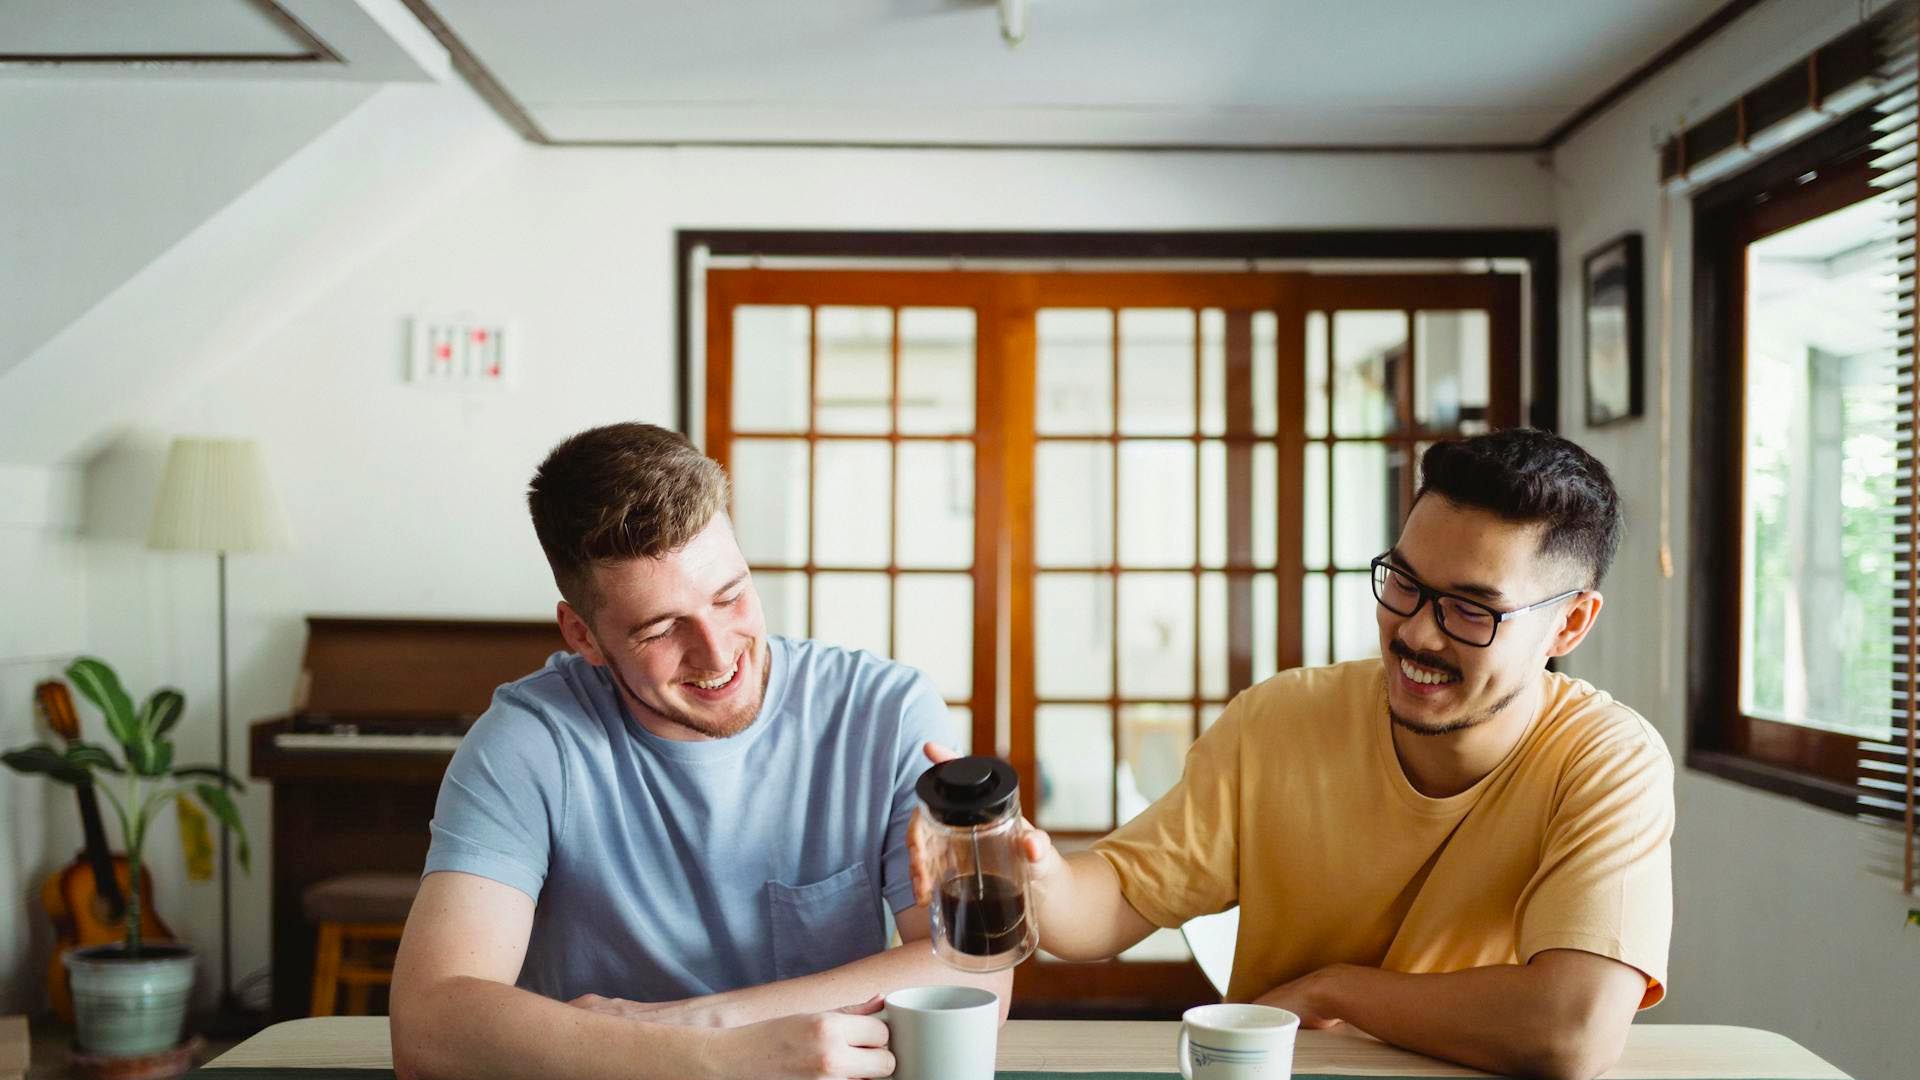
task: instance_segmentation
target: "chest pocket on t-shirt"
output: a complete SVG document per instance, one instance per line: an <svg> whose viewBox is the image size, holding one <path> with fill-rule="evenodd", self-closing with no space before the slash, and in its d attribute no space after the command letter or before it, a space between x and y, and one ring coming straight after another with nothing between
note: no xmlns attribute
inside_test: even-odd
<svg viewBox="0 0 1920 1080"><path fill-rule="evenodd" d="M771 912L776 979L785 980L825 971L874 954L883 947L883 922L865 863L857 863L822 880L797 886L771 880L766 884Z"/></svg>

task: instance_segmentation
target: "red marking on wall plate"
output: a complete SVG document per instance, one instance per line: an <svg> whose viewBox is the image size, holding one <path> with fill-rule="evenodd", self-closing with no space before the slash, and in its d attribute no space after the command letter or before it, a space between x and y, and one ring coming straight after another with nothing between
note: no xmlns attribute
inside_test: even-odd
<svg viewBox="0 0 1920 1080"><path fill-rule="evenodd" d="M473 340L479 343L487 342L488 336L487 330L475 330L473 333Z"/></svg>
<svg viewBox="0 0 1920 1080"><path fill-rule="evenodd" d="M451 353L451 347L446 344L440 344L436 350L436 356L440 359L445 360L450 359Z"/></svg>

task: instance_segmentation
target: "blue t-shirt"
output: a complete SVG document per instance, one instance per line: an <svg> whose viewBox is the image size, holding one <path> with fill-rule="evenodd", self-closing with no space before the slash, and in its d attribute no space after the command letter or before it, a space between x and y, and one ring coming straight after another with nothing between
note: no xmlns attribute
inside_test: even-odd
<svg viewBox="0 0 1920 1080"><path fill-rule="evenodd" d="M571 653L555 654L539 672L501 687L454 755L439 792L425 872L460 871L508 884L537 901L531 937L518 986L564 1001L588 993L641 1001L675 1000L807 975L877 953L887 945L883 901L896 913L914 904L904 841L927 740L950 742L947 710L929 677L901 664L818 642L772 637L766 695L754 724L730 739L694 742L664 740L631 721L608 673Z"/></svg>

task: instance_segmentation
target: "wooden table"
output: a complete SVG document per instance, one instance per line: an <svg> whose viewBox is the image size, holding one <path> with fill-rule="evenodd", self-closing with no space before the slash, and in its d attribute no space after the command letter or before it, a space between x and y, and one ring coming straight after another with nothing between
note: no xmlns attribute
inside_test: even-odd
<svg viewBox="0 0 1920 1080"><path fill-rule="evenodd" d="M1605 1077L1621 1080L1849 1080L1844 1073L1782 1035L1741 1027L1643 1024L1633 1026L1622 1062ZM1078 1021L1011 1021L1002 1032L998 1063L1000 1070L1080 1072L1137 1070L1174 1072L1174 1052L1178 1022ZM385 1017L326 1017L292 1021L272 1026L213 1061L208 1067L315 1067L391 1069L389 1025ZM1303 1030L1298 1036L1294 1072L1368 1076L1469 1077L1487 1075L1380 1044L1357 1035Z"/></svg>

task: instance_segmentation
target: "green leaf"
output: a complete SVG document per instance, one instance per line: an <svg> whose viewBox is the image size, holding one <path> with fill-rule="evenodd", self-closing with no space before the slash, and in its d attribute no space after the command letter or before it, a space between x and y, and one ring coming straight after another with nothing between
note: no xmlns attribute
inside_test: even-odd
<svg viewBox="0 0 1920 1080"><path fill-rule="evenodd" d="M171 775L177 778L202 777L218 781L244 794L247 786L238 778L211 765L182 766L173 770Z"/></svg>
<svg viewBox="0 0 1920 1080"><path fill-rule="evenodd" d="M20 773L46 775L57 782L73 786L91 783L91 773L85 766L71 762L60 752L44 744L36 744L0 754L0 762Z"/></svg>
<svg viewBox="0 0 1920 1080"><path fill-rule="evenodd" d="M142 728L153 740L162 738L180 721L184 708L184 694L175 688L163 688L154 692L144 707L142 715Z"/></svg>
<svg viewBox="0 0 1920 1080"><path fill-rule="evenodd" d="M68 762L90 769L96 768L117 774L123 774L125 770L105 749L97 745L83 742L76 742L69 745L63 755Z"/></svg>
<svg viewBox="0 0 1920 1080"><path fill-rule="evenodd" d="M149 769L144 775L159 777L168 775L174 754L174 745L170 742L161 742L149 745Z"/></svg>
<svg viewBox="0 0 1920 1080"><path fill-rule="evenodd" d="M1920 926L1920 909L1910 909L1907 914L1906 924L1909 925Z"/></svg>
<svg viewBox="0 0 1920 1080"><path fill-rule="evenodd" d="M132 702L111 668L102 661L91 657L80 657L67 668L66 676L102 713L115 739L125 747L138 740L138 725Z"/></svg>
<svg viewBox="0 0 1920 1080"><path fill-rule="evenodd" d="M197 784L194 791L201 801L224 825L233 830L237 843L237 858L244 870L250 870L249 848L245 831L237 809L225 789L207 784Z"/></svg>
<svg viewBox="0 0 1920 1080"><path fill-rule="evenodd" d="M154 749L152 744L137 739L124 746L129 766L135 773L144 776L156 775L151 766L154 754Z"/></svg>

